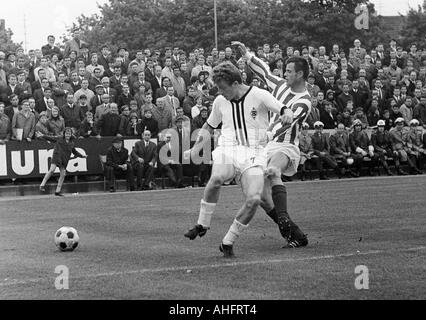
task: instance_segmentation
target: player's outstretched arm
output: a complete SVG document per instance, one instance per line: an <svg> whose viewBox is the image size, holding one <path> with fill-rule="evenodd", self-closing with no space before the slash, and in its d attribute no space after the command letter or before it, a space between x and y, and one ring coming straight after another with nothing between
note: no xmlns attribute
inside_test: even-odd
<svg viewBox="0 0 426 320"><path fill-rule="evenodd" d="M234 41L230 44L237 47L242 55L246 58L248 65L253 72L258 76L264 79L270 91L274 90L278 84L283 82L285 80L272 74L267 64L253 54L249 52L243 43L236 41Z"/></svg>
<svg viewBox="0 0 426 320"><path fill-rule="evenodd" d="M191 158L192 157L198 156L198 155L203 148L204 145L207 141L207 139L210 139L214 131L214 130L206 121L203 126L200 130L197 137L196 141L192 148L186 151L185 153L191 154Z"/></svg>

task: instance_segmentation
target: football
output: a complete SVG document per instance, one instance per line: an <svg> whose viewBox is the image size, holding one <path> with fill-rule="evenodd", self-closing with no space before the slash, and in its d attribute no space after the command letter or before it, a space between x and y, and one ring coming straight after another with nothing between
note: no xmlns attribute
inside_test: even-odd
<svg viewBox="0 0 426 320"><path fill-rule="evenodd" d="M76 229L72 227L70 227L64 226L57 230L55 234L54 239L56 246L62 251L73 251L78 246L79 242L79 237Z"/></svg>

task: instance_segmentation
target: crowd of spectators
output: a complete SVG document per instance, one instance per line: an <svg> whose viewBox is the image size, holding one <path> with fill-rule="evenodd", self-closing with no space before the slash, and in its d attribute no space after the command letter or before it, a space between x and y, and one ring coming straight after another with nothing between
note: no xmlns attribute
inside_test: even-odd
<svg viewBox="0 0 426 320"><path fill-rule="evenodd" d="M229 46L223 50L198 48L186 51L178 47L166 47L161 50L145 48L131 52L122 46L114 53L106 45L89 52L89 44L82 40L80 30L75 30L70 41L66 42L63 49L57 47L54 36L48 36L46 45L27 54L20 48L14 52L0 52L0 144L10 140L28 140L60 137L66 127L72 127L77 138L136 137L143 139L144 132L149 131L150 137L165 141L164 130L182 126L192 131L202 127L208 116L217 91L212 80L212 69L221 62L230 61L241 71L243 83L264 88L264 82L253 74L243 59ZM312 111L304 129L316 130L313 135L305 134L309 141L303 141L302 153L307 156L303 161L314 158L323 178L327 178L322 169L323 161L342 174L338 163L347 163L352 161L334 161L352 157L358 166L359 159L371 158L382 163L389 174L385 159L393 157L398 161L407 161L414 172L420 172L425 142L423 131L426 126L426 48L419 49L414 43L406 51L393 40L387 45L379 43L373 48L364 48L357 38L353 47L345 51L336 44L328 51L324 46L295 48L289 46L283 51L278 44L266 45L251 49L269 65L273 74L283 77L287 58L300 55L309 61L310 71L306 86L312 97ZM361 133L377 127L378 122L383 123L387 146L376 135L381 134L382 128L373 134L358 134L358 126ZM322 129L334 129L335 135L321 139ZM141 172L141 165L137 166L133 156L136 172ZM181 185L179 178L175 178L176 185ZM354 170L353 176L359 175L359 170ZM398 173L404 172L397 166ZM306 170L303 163L300 170Z"/></svg>

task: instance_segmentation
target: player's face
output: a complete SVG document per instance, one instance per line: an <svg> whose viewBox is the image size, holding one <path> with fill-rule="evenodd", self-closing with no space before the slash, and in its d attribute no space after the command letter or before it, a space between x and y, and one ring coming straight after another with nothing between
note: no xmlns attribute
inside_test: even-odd
<svg viewBox="0 0 426 320"><path fill-rule="evenodd" d="M219 90L219 94L223 95L227 100L232 100L236 98L238 92L237 89L237 82L235 82L231 85L222 80L220 82L219 80L216 84Z"/></svg>
<svg viewBox="0 0 426 320"><path fill-rule="evenodd" d="M299 77L298 72L295 71L295 67L294 63L290 63L286 65L286 70L284 76L287 81L288 85L294 85L298 80L299 82Z"/></svg>

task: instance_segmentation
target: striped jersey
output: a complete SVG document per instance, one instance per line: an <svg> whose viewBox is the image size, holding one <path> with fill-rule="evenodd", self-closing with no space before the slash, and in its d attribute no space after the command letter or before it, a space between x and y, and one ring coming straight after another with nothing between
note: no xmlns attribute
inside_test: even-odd
<svg viewBox="0 0 426 320"><path fill-rule="evenodd" d="M255 74L264 80L272 94L278 100L285 106L293 111L294 115L293 122L283 127L279 119L279 114L271 115L270 122L270 126L269 130L272 131L274 141L293 144L298 146L299 142L299 136L302 125L306 120L311 110L311 97L308 91L306 90L300 93L293 92L287 84L285 80L272 74L267 64L250 53L247 53L247 61L249 66Z"/></svg>
<svg viewBox="0 0 426 320"><path fill-rule="evenodd" d="M279 114L283 105L267 91L256 87L249 87L248 91L238 100L229 101L224 96L220 95L214 100L211 113L207 121L208 125L215 129L222 122L221 134L218 143L219 146L230 146L241 145L251 147L265 146L267 141L267 137L266 133L269 126L269 112Z"/></svg>

